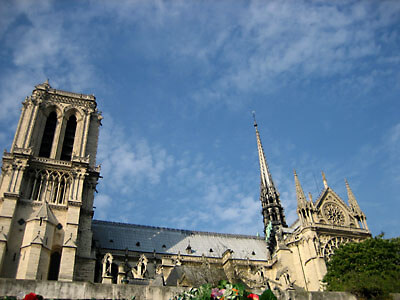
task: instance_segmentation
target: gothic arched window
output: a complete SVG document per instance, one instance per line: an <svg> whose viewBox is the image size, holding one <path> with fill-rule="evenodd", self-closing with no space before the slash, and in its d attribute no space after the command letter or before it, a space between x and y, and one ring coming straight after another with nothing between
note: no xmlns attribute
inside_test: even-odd
<svg viewBox="0 0 400 300"><path fill-rule="evenodd" d="M67 160L67 161L71 160L74 142L75 137L76 125L77 125L76 118L73 114L72 116L70 116L67 122L62 149L61 156L60 160Z"/></svg>
<svg viewBox="0 0 400 300"><path fill-rule="evenodd" d="M57 116L56 112L52 111L49 115L46 121L45 127L39 152L39 156L44 157L50 157L53 142L57 121Z"/></svg>

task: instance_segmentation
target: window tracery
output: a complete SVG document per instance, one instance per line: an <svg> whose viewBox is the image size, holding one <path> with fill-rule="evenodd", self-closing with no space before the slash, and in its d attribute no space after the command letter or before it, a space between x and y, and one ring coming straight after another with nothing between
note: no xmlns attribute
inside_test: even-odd
<svg viewBox="0 0 400 300"><path fill-rule="evenodd" d="M328 221L330 223L334 225L344 225L345 223L345 216L344 212L339 206L334 203L331 203L331 202L324 205L323 210L325 217Z"/></svg>
<svg viewBox="0 0 400 300"><path fill-rule="evenodd" d="M331 256L334 252L340 245L345 244L352 241L350 238L342 237L334 237L329 240L326 243L323 250L324 259L328 262Z"/></svg>
<svg viewBox="0 0 400 300"><path fill-rule="evenodd" d="M47 170L33 170L30 174L30 191L28 194L28 199L32 201L36 201L41 202L46 201L52 204L60 205L64 205L67 203L68 197L70 190L72 181L72 177L69 173L61 171Z"/></svg>

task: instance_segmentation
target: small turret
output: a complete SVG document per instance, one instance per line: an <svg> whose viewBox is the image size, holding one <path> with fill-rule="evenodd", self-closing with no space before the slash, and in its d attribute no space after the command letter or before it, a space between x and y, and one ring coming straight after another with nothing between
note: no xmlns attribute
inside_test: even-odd
<svg viewBox="0 0 400 300"><path fill-rule="evenodd" d="M351 189L347 180L346 178L345 181L348 197L348 202L351 209L355 217L359 223L360 228L364 228L364 229L368 230L368 227L366 222L366 218L364 214L360 208L356 199Z"/></svg>
<svg viewBox="0 0 400 300"><path fill-rule="evenodd" d="M296 171L297 170L294 170L295 186L296 190L297 204L298 209L300 209L306 207L307 201L301 185L298 178Z"/></svg>
<svg viewBox="0 0 400 300"><path fill-rule="evenodd" d="M357 201L351 189L347 180L346 178L345 181L348 197L348 201L349 205L353 212L357 214L361 214L362 213Z"/></svg>
<svg viewBox="0 0 400 300"><path fill-rule="evenodd" d="M312 212L313 208L312 199L309 203L307 200L297 175L296 171L294 169L295 186L296 190L297 206L297 213L303 225L304 224L309 223L313 223Z"/></svg>

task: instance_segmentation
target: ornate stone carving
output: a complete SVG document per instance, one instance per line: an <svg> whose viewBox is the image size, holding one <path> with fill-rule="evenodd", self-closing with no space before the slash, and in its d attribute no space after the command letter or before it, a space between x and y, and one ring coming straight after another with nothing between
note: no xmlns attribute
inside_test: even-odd
<svg viewBox="0 0 400 300"><path fill-rule="evenodd" d="M148 260L144 254L142 254L139 259L138 263L137 263L136 267L132 268L132 274L135 279L143 279L145 275L147 268Z"/></svg>
<svg viewBox="0 0 400 300"><path fill-rule="evenodd" d="M339 246L341 245L353 241L349 238L345 237L334 237L329 240L328 240L324 246L323 252L325 260L327 260L328 261L330 257Z"/></svg>
<svg viewBox="0 0 400 300"><path fill-rule="evenodd" d="M337 205L334 203L330 202L330 203L325 204L323 208L323 213L328 222L334 225L344 225L345 223L345 214L343 210Z"/></svg>
<svg viewBox="0 0 400 300"><path fill-rule="evenodd" d="M113 257L110 253L106 253L102 261L103 269L102 275L103 279L105 277L111 276L111 271L113 259Z"/></svg>
<svg viewBox="0 0 400 300"><path fill-rule="evenodd" d="M268 284L268 279L265 273L265 271L264 267L259 267L254 270L249 266L247 270L245 271L238 268L235 268L236 273L239 278L248 286L252 288L259 288L264 289Z"/></svg>

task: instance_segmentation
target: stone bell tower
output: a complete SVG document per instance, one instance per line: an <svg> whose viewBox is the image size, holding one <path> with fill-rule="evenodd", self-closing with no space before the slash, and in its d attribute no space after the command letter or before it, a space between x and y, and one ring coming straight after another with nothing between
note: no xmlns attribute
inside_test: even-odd
<svg viewBox="0 0 400 300"><path fill-rule="evenodd" d="M54 89L46 82L36 86L32 93L23 103L21 114L10 152L4 151L0 187L0 276L8 278L69 281L76 280L93 280L95 259L94 255L91 251L92 237L91 225L93 213L94 192L99 176L100 168L95 165L99 127L102 116L97 109L96 98L92 95L77 94Z"/></svg>

